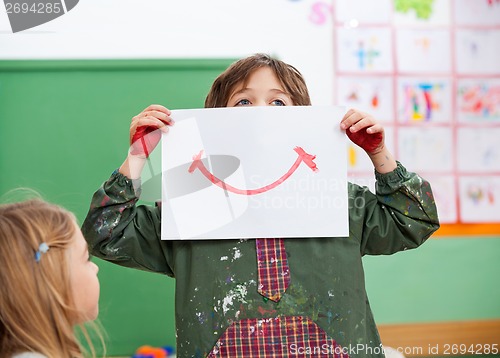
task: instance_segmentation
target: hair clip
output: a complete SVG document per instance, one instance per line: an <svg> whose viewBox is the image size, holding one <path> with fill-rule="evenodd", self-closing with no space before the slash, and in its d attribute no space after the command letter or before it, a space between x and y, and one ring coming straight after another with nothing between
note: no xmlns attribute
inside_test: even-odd
<svg viewBox="0 0 500 358"><path fill-rule="evenodd" d="M38 262L40 261L41 255L48 252L49 248L48 244L47 244L44 242L40 244L39 247L38 251L35 252L35 261Z"/></svg>

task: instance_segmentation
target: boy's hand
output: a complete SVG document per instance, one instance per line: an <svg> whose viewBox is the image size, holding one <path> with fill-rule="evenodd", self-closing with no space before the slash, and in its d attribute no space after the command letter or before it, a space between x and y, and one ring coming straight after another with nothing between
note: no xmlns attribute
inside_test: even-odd
<svg viewBox="0 0 500 358"><path fill-rule="evenodd" d="M168 126L174 125L174 122L170 116L171 112L163 106L159 105L150 105L139 114L132 118L130 129L130 154L133 155L147 158L157 145L161 138L161 132L168 133Z"/></svg>
<svg viewBox="0 0 500 358"><path fill-rule="evenodd" d="M340 124L341 128L346 131L347 135L351 141L363 149L370 155L374 155L380 153L384 147L384 129L371 115L351 108L344 116Z"/></svg>

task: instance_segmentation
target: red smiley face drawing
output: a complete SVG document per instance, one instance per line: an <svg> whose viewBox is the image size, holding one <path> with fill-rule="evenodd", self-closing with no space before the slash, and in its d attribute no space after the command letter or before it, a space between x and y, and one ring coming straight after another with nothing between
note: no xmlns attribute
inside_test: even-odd
<svg viewBox="0 0 500 358"><path fill-rule="evenodd" d="M203 150L193 157L193 162L188 170L189 173L193 173L195 169L199 169L202 173L209 181L225 190L227 190L236 194L251 196L252 195L260 194L273 189L288 179L292 175L302 162L306 164L313 171L317 173L318 169L314 161L317 156L306 153L301 147L295 147L294 149L299 156L289 170L281 177L272 183L260 188L254 189L238 189L226 183L222 180L214 176L206 167L201 160Z"/></svg>

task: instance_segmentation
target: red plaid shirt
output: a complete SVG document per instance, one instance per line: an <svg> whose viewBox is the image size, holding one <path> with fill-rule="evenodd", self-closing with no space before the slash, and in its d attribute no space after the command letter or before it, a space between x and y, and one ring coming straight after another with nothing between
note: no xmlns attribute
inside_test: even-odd
<svg viewBox="0 0 500 358"><path fill-rule="evenodd" d="M258 292L262 295L276 302L278 302L288 287L290 282L290 270L287 261L286 253L283 239L270 238L266 239L256 239L256 244L258 271L259 280L258 285Z"/></svg>
<svg viewBox="0 0 500 358"><path fill-rule="evenodd" d="M218 341L207 357L212 358L262 358L271 357L275 358L298 357L319 357L348 358L339 345L332 339L315 323L310 318L297 316L288 317L284 317L246 319L233 323Z"/></svg>

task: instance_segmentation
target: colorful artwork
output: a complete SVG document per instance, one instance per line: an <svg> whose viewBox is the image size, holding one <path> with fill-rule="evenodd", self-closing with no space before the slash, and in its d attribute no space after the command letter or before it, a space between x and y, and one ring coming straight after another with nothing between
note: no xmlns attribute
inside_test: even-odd
<svg viewBox="0 0 500 358"><path fill-rule="evenodd" d="M486 177L470 176L460 177L460 220L465 223L500 222L500 177L496 176Z"/></svg>
<svg viewBox="0 0 500 358"><path fill-rule="evenodd" d="M448 26L451 22L451 17L450 0L399 0L394 0L394 15L393 20L395 24L402 27L413 26L423 27L441 25Z"/></svg>
<svg viewBox="0 0 500 358"><path fill-rule="evenodd" d="M399 80L398 101L398 118L400 122L451 122L451 85L450 80L446 79L436 81L431 79L428 80L416 78L403 78Z"/></svg>
<svg viewBox="0 0 500 358"><path fill-rule="evenodd" d="M389 137L395 142L394 155L411 171L416 171L432 183L441 223L467 223L500 222L500 90L500 0L392 0L388 9L387 1L357 0L334 0L335 50L335 99L338 104L363 110L372 114L390 130ZM363 151L348 142L347 149L348 180L374 188L371 178L372 164Z"/></svg>
<svg viewBox="0 0 500 358"><path fill-rule="evenodd" d="M375 28L365 29L344 29L338 29L338 36L339 40L337 44L339 57L338 63L339 71L344 72L389 72L393 70L393 64L391 51L392 47L390 41L391 35L388 29Z"/></svg>
<svg viewBox="0 0 500 358"><path fill-rule="evenodd" d="M395 0L394 3L395 7L395 11L405 13L409 12L411 10L415 11L417 17L423 19L429 19L432 13L434 0Z"/></svg>
<svg viewBox="0 0 500 358"><path fill-rule="evenodd" d="M494 80L485 79L481 80L460 80L458 84L457 93L457 106L458 120L466 122L496 122L500 121L500 79Z"/></svg>
<svg viewBox="0 0 500 358"><path fill-rule="evenodd" d="M380 56L380 53L377 49L376 51L378 38L373 37L369 39L368 38L368 42L369 43L365 44L364 40L359 41L358 48L355 52L356 57L358 58L359 68L362 70L369 69L373 69L374 65L374 61L376 57Z"/></svg>

